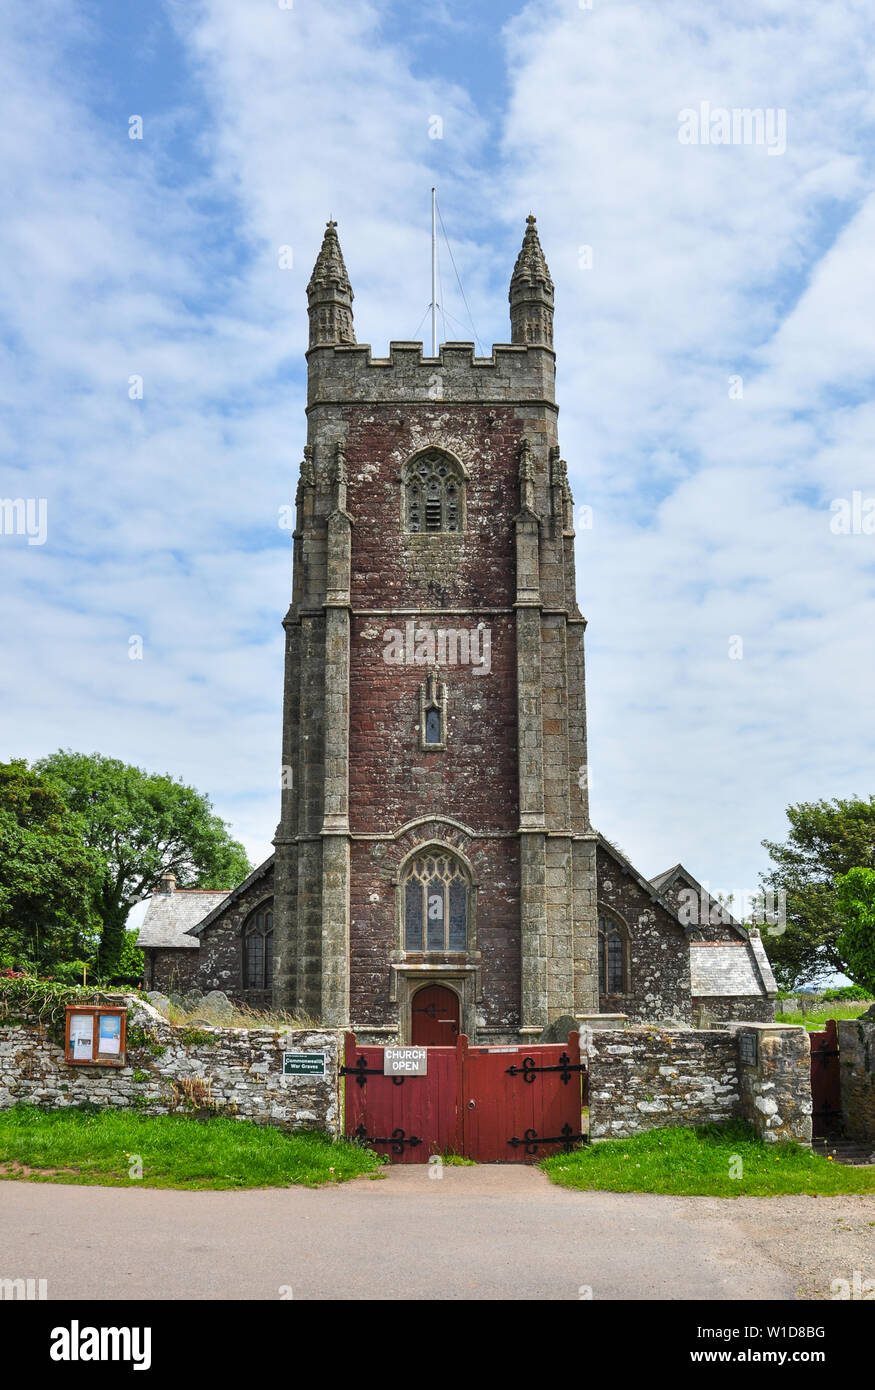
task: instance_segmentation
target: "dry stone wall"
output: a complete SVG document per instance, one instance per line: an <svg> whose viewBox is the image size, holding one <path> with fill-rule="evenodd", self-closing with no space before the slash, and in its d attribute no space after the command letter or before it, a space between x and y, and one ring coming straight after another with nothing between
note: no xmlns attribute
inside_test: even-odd
<svg viewBox="0 0 875 1390"><path fill-rule="evenodd" d="M738 1115L739 1094L736 1040L727 1032L718 1031L630 1029L581 1031L581 1043L590 1077L590 1130L592 1138L623 1138L648 1129L724 1122Z"/></svg>
<svg viewBox="0 0 875 1390"><path fill-rule="evenodd" d="M144 1001L129 996L128 1041L125 1067L72 1065L65 1062L63 1045L35 1020L0 1023L0 1110L22 1101L52 1110L85 1104L133 1109L148 1116L172 1113L213 1113L291 1129L312 1128L339 1135L342 1122L339 1069L344 1035L334 1030L295 1030L211 1028L205 1025L175 1026ZM325 1053L325 1076L283 1076L283 1052Z"/></svg>
<svg viewBox="0 0 875 1390"><path fill-rule="evenodd" d="M744 1023L724 1030L662 1030L643 1028L581 1030L581 1050L589 1070L590 1104L590 1131L593 1138L623 1138L648 1129L682 1125L699 1125L745 1119L765 1142L793 1141L806 1144L811 1140L811 1098L808 1036L801 1027Z"/></svg>

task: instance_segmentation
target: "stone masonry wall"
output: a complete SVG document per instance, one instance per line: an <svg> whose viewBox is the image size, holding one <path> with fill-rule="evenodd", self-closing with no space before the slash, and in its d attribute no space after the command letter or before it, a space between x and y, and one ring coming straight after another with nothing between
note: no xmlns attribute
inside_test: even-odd
<svg viewBox="0 0 875 1390"><path fill-rule="evenodd" d="M810 1043L808 1034L802 1026L779 1026L766 1024L744 1024L732 1029L742 1050L745 1035L757 1042L757 1063L748 1064L739 1058L740 1114L754 1126L760 1138L767 1142L795 1141L810 1144L812 1133L812 1108L810 1070Z"/></svg>
<svg viewBox="0 0 875 1390"><path fill-rule="evenodd" d="M695 996L691 999L694 1025L701 1027L707 1020L723 1023L737 1021L761 1022L766 1023L774 1021L775 1009L774 1001L764 996L744 995L746 996Z"/></svg>
<svg viewBox="0 0 875 1390"><path fill-rule="evenodd" d="M145 952L145 967L146 989L155 990L168 995L172 993L183 993L197 986L202 953L194 948L147 948Z"/></svg>
<svg viewBox="0 0 875 1390"><path fill-rule="evenodd" d="M653 1128L726 1122L734 1118L746 1119L765 1142L793 1141L807 1145L811 1139L811 1100L809 1040L804 1028L763 1024L742 1024L725 1030L581 1029L581 1050L590 1073L590 1131L593 1138L622 1138ZM741 1062L741 1034L757 1035L757 1060L753 1065Z"/></svg>
<svg viewBox="0 0 875 1390"><path fill-rule="evenodd" d="M844 1133L848 1138L862 1140L875 1140L875 1006L861 1018L838 1021L838 1031L841 1077L841 1102Z"/></svg>
<svg viewBox="0 0 875 1390"><path fill-rule="evenodd" d="M344 1036L333 1030L232 1029L172 1026L152 1006L129 996L128 1041L125 1067L68 1065L63 1048L37 1021L0 1023L0 1110L24 1101L49 1109L61 1109L90 1102L102 1107L131 1108L145 1115L206 1111L290 1129L313 1128L339 1135L342 1127L339 1068ZM326 1076L283 1077L282 1070L283 1051L326 1052Z"/></svg>
<svg viewBox="0 0 875 1390"><path fill-rule="evenodd" d="M621 1030L581 1029L581 1044L590 1076L590 1131L593 1138L623 1138L646 1129L725 1122L739 1114L739 1088L736 1040L727 1032L628 1028Z"/></svg>
<svg viewBox="0 0 875 1390"><path fill-rule="evenodd" d="M599 994L599 1011L605 1013L625 1013L632 1021L655 1021L667 1019L691 1022L689 945L683 927L610 855L600 846L597 852L598 901L619 917L629 936L631 992L621 994Z"/></svg>

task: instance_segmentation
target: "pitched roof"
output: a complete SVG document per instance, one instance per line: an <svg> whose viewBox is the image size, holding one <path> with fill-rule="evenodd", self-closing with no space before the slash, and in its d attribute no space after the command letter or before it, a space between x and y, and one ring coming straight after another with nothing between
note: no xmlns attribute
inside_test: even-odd
<svg viewBox="0 0 875 1390"><path fill-rule="evenodd" d="M260 879L273 870L275 857L271 855L248 876L244 881L217 903L212 908L192 929L197 937L227 908Z"/></svg>
<svg viewBox="0 0 875 1390"><path fill-rule="evenodd" d="M701 903L703 897L707 901L709 912L714 908L719 909L721 922L732 928L741 939L746 940L749 935L744 926L734 918L728 908L712 895L682 864L678 863L650 880L652 887L661 897L679 878L698 894Z"/></svg>
<svg viewBox="0 0 875 1390"><path fill-rule="evenodd" d="M138 947L198 948L200 944L196 936L189 935L192 928L228 897L228 890L193 890L177 889L171 893L157 892L151 896L146 914L138 934L137 943Z"/></svg>
<svg viewBox="0 0 875 1390"><path fill-rule="evenodd" d="M692 996L721 997L772 994L776 992L776 985L761 942L757 936L746 942L690 943L691 992Z"/></svg>

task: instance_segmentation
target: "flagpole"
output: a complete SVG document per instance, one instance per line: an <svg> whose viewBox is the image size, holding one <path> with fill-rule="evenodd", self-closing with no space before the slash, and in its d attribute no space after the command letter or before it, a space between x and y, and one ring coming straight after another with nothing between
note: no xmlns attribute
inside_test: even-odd
<svg viewBox="0 0 875 1390"><path fill-rule="evenodd" d="M436 192L434 186L431 191L432 199L432 299L431 303L432 331L432 357L437 357L437 304L436 299L437 277L437 250L436 227Z"/></svg>

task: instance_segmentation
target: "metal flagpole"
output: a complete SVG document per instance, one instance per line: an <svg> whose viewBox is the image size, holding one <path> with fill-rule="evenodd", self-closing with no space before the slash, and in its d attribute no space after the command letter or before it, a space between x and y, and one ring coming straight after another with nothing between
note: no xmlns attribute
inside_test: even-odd
<svg viewBox="0 0 875 1390"><path fill-rule="evenodd" d="M436 300L437 268L436 214L436 192L434 186L431 191L432 195L432 300L431 304L432 318L432 356L437 357L437 304Z"/></svg>

